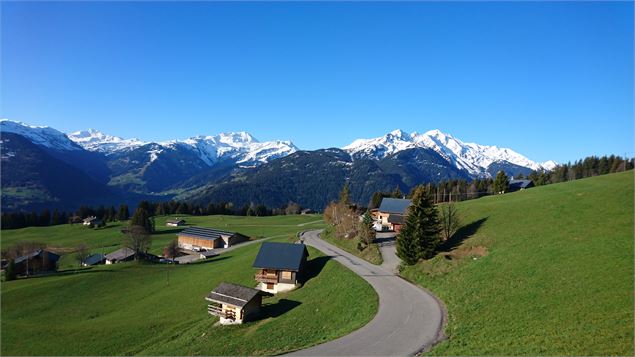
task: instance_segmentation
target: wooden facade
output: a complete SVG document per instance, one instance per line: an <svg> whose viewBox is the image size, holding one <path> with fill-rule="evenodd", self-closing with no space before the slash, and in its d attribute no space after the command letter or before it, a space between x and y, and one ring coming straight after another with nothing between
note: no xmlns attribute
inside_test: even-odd
<svg viewBox="0 0 635 357"><path fill-rule="evenodd" d="M190 249L198 248L201 249L209 249L222 248L225 242L221 239L212 240L179 235L178 238L178 245Z"/></svg>

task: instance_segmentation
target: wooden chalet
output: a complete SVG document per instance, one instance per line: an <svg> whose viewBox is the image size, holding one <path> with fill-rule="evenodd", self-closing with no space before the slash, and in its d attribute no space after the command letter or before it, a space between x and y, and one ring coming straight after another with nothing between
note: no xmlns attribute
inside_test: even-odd
<svg viewBox="0 0 635 357"><path fill-rule="evenodd" d="M235 244L248 240L248 237L238 233L218 230L209 228L197 227L189 227L178 233L178 244L180 248L196 251L205 250L209 250L219 248L227 248Z"/></svg>
<svg viewBox="0 0 635 357"><path fill-rule="evenodd" d="M258 282L257 288L263 291L274 293L292 290L298 286L298 280L306 263L308 252L304 244L264 242L261 246L258 254L252 266L258 269L254 279Z"/></svg>
<svg viewBox="0 0 635 357"><path fill-rule="evenodd" d="M18 257L14 261L16 273L22 275L31 275L35 274L53 272L57 270L57 265L60 258L60 255L44 249L38 249L26 255Z"/></svg>
<svg viewBox="0 0 635 357"><path fill-rule="evenodd" d="M125 261L129 261L133 260L135 255L135 251L126 247L124 247L106 255L105 256L105 264L112 264Z"/></svg>
<svg viewBox="0 0 635 357"><path fill-rule="evenodd" d="M510 180L509 183L507 192L513 192L530 188L534 187L534 184L532 180Z"/></svg>
<svg viewBox="0 0 635 357"><path fill-rule="evenodd" d="M95 216L91 216L84 219L83 220L83 225L88 226L92 225L95 226L101 224L102 220L98 218Z"/></svg>
<svg viewBox="0 0 635 357"><path fill-rule="evenodd" d="M205 299L211 303L208 306L208 314L220 317L220 324L240 324L244 322L254 320L258 315L260 311L262 302L262 291L244 286L222 282L219 286L209 293Z"/></svg>
<svg viewBox="0 0 635 357"><path fill-rule="evenodd" d="M411 204L411 200L407 199L387 198L383 198L381 202L380 206L377 211L376 216L379 223L384 227L386 227L391 230L394 230L394 226L393 223L398 223L399 220L404 220L408 213L408 209ZM391 223L390 218L392 215L401 216L401 218L396 217L392 219L395 222ZM398 230L402 227L398 226Z"/></svg>
<svg viewBox="0 0 635 357"><path fill-rule="evenodd" d="M95 265L104 264L106 260L106 256L103 254L99 253L88 256L81 263L82 266L91 266Z"/></svg>

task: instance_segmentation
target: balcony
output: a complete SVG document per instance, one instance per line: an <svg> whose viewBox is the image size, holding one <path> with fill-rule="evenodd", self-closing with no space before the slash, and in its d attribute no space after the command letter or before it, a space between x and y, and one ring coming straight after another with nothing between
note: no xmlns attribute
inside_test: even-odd
<svg viewBox="0 0 635 357"><path fill-rule="evenodd" d="M278 282L278 278L277 274L268 274L259 273L255 274L255 280L259 282L266 283L276 283Z"/></svg>
<svg viewBox="0 0 635 357"><path fill-rule="evenodd" d="M208 305L208 313L215 316L221 317L226 319L235 320L235 312L233 311L228 310L224 311L221 307L214 305L209 304L211 305Z"/></svg>

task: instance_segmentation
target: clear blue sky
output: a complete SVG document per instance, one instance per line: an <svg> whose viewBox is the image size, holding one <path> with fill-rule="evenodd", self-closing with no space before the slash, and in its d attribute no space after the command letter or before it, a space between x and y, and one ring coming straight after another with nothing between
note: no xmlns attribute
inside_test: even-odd
<svg viewBox="0 0 635 357"><path fill-rule="evenodd" d="M66 132L92 127L114 135L154 141L231 131L247 130L260 140L290 139L303 150L346 145L356 138L380 136L396 128L420 132L437 128L467 142L510 147L536 161L552 159L562 162L594 154L634 154L633 94L633 2L599 2L378 3L147 3L91 2L36 3L2 2L2 117L39 125L48 125Z"/></svg>

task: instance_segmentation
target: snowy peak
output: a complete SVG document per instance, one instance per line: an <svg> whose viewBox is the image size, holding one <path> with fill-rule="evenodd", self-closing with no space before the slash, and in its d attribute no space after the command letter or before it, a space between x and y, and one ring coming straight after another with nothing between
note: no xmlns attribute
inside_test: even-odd
<svg viewBox="0 0 635 357"><path fill-rule="evenodd" d="M68 134L68 137L73 141L88 151L96 151L109 154L115 151L124 150L130 150L146 144L146 143L137 139L124 139L120 137L105 134L100 131L92 129L82 131L78 131Z"/></svg>
<svg viewBox="0 0 635 357"><path fill-rule="evenodd" d="M542 164L536 163L508 148L500 148L496 146L488 146L471 143L466 143L435 128L422 134L415 133L408 134L400 130L395 130L381 137L370 139L358 139L343 148L354 157L360 157L380 159L403 150L419 147L433 150L454 166L462 170L467 170L472 176L489 176L487 169L491 164L505 162L535 170L543 169L550 170L558 164L550 160Z"/></svg>
<svg viewBox="0 0 635 357"><path fill-rule="evenodd" d="M72 141L63 133L47 126L33 126L21 122L8 120L9 119L0 119L0 132L13 133L26 137L35 144L57 150L81 150L81 147L76 144Z"/></svg>

